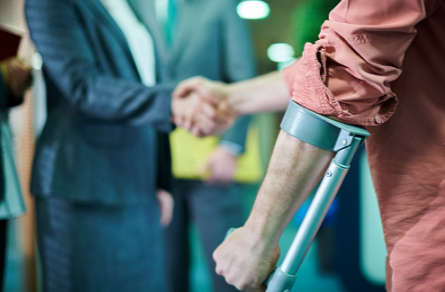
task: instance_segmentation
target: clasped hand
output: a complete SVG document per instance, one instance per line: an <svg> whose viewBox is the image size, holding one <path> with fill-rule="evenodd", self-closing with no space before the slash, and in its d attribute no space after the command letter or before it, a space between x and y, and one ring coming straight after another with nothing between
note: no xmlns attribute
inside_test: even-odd
<svg viewBox="0 0 445 292"><path fill-rule="evenodd" d="M280 250L279 246L268 246L263 239L253 235L244 227L240 227L230 234L218 248L214 252L213 257L216 263L216 273L224 277L226 282L234 286L240 291L259 292L266 292L266 287L263 283L274 269L280 256Z"/></svg>
<svg viewBox="0 0 445 292"><path fill-rule="evenodd" d="M211 81L202 77L194 77L181 82L174 91L172 103L173 120L176 125L184 128L196 136L201 137L211 135L219 135L230 127L236 118L236 114L229 102L227 87L225 84Z"/></svg>

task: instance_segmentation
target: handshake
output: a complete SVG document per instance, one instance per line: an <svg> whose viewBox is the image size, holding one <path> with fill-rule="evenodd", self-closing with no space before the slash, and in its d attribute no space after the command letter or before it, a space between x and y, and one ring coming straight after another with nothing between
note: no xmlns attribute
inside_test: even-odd
<svg viewBox="0 0 445 292"><path fill-rule="evenodd" d="M173 119L174 123L179 127L183 127L197 137L202 137L210 135L218 135L222 133L231 126L238 115L233 104L232 105L229 95L229 86L223 83L211 81L202 77L194 77L184 81L179 84L173 93L172 105Z"/></svg>

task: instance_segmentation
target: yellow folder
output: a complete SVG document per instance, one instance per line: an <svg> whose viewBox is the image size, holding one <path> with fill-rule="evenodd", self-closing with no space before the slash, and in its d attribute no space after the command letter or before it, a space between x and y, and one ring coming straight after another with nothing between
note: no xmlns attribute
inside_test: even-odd
<svg viewBox="0 0 445 292"><path fill-rule="evenodd" d="M173 174L176 178L185 179L191 179L206 180L206 174L202 172L203 167L213 151L218 145L219 141L219 137L212 136L203 138L198 138L181 128L176 128L170 135ZM263 171L260 160L260 156L258 134L258 126L253 123L249 128L246 144L246 151L238 157L237 168L235 174L235 182L250 183L256 182L263 176Z"/></svg>

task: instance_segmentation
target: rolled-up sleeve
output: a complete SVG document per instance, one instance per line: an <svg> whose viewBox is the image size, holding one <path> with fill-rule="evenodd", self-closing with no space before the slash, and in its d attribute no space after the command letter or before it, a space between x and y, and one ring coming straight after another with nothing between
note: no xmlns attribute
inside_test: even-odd
<svg viewBox="0 0 445 292"><path fill-rule="evenodd" d="M306 44L302 57L294 64L285 70L285 79L288 84L292 84L292 99L303 106L320 114L334 116L347 123L366 126L378 125L388 120L396 110L398 99L391 89L391 83L400 76L405 52L416 35L416 25L430 14L438 5L442 1L414 0L346 0L341 2L330 14L329 20L324 23L321 29L320 38L315 44Z"/></svg>

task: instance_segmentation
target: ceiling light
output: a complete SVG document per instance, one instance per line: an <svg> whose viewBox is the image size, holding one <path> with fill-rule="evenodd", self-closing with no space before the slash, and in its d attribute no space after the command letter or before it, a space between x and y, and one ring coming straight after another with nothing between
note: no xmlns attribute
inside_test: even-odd
<svg viewBox="0 0 445 292"><path fill-rule="evenodd" d="M292 46L286 43L275 43L277 44L272 44L267 50L267 55L269 59L275 62L285 62L290 60L293 59L295 52Z"/></svg>
<svg viewBox="0 0 445 292"><path fill-rule="evenodd" d="M268 17L270 13L270 9L268 4L266 2L259 0L246 0L240 2L237 7L237 11L238 15L242 18L249 19L263 19Z"/></svg>

